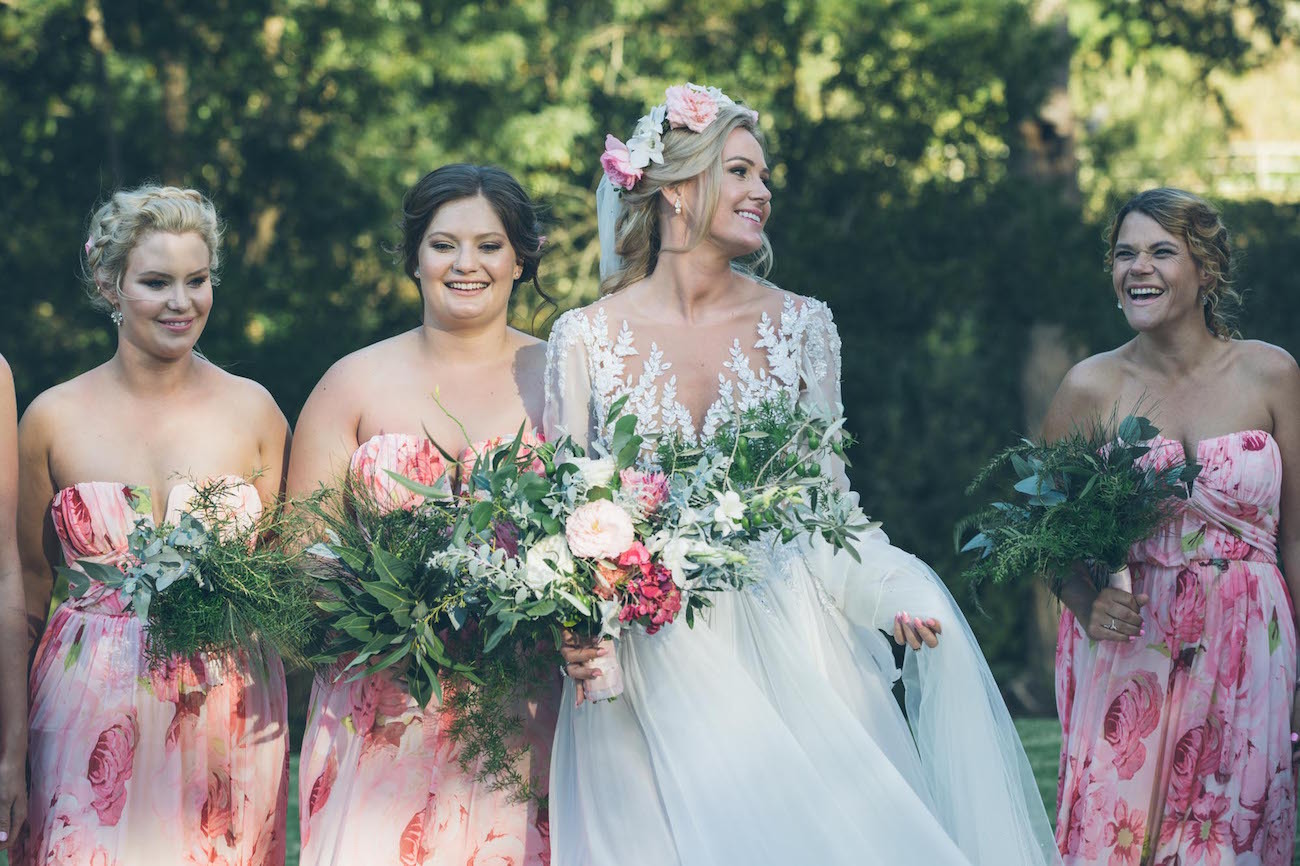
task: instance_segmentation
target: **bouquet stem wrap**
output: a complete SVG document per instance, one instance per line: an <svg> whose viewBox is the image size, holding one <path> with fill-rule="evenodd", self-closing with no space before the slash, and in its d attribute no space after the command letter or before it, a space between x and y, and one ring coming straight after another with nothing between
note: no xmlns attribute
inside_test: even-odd
<svg viewBox="0 0 1300 866"><path fill-rule="evenodd" d="M615 645L612 639L607 638L602 640L600 646L608 649L609 653L604 656L598 656L589 663L588 667L599 671L601 675L596 679L587 681L584 685L584 692L588 700L595 701L611 700L624 692L623 672L615 651Z"/></svg>

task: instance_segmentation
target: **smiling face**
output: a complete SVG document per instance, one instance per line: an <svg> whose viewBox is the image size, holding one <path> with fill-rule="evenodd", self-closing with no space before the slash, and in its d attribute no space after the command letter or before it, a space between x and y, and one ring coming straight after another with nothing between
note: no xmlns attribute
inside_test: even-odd
<svg viewBox="0 0 1300 866"><path fill-rule="evenodd" d="M503 322L514 283L522 275L522 269L502 222L489 202L481 195L449 202L436 210L425 231L418 254L418 276L425 304L426 317L444 327L483 322L499 316Z"/></svg>
<svg viewBox="0 0 1300 866"><path fill-rule="evenodd" d="M1204 320L1202 289L1211 281L1208 273L1192 256L1184 239L1174 236L1151 217L1136 210L1125 216L1117 234L1112 257L1113 289L1131 327L1142 332L1190 319L1202 328Z"/></svg>
<svg viewBox="0 0 1300 866"><path fill-rule="evenodd" d="M728 134L722 153L722 170L717 206L707 236L708 242L722 250L732 259L756 252L763 245L763 230L771 211L771 193L768 187L769 173L761 145L747 129L737 128Z"/></svg>
<svg viewBox="0 0 1300 866"><path fill-rule="evenodd" d="M144 236L131 251L117 292L110 288L104 292L106 298L122 312L121 339L128 341L150 355L163 359L173 360L191 352L202 332L212 304L212 287L210 275L210 252L201 235L195 232L175 233L157 231Z"/></svg>

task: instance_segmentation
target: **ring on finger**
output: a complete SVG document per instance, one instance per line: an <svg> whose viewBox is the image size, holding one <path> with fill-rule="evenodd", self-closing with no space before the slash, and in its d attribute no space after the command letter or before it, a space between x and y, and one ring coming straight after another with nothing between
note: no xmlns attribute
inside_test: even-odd
<svg viewBox="0 0 1300 866"><path fill-rule="evenodd" d="M568 667L568 663L561 663L560 667L559 665L561 675L566 679L572 679L567 669Z"/></svg>

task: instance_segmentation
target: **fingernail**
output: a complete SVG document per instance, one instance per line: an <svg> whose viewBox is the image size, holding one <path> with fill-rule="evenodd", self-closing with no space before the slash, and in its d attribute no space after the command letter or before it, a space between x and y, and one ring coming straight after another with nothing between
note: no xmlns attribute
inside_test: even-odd
<svg viewBox="0 0 1300 866"><path fill-rule="evenodd" d="M609 647L601 646L597 651L597 656L600 657L608 656L611 651Z"/></svg>
<svg viewBox="0 0 1300 866"><path fill-rule="evenodd" d="M903 612L896 612L894 619L896 623L901 621L903 616Z"/></svg>
<svg viewBox="0 0 1300 866"><path fill-rule="evenodd" d="M1139 630L1139 636L1145 636L1145 629L1144 628Z"/></svg>
<svg viewBox="0 0 1300 866"><path fill-rule="evenodd" d="M1127 640L1131 643L1135 641L1136 640L1136 636L1129 636Z"/></svg>
<svg viewBox="0 0 1300 866"><path fill-rule="evenodd" d="M0 831L0 842L4 842L8 840L8 834L4 831Z"/></svg>
<svg viewBox="0 0 1300 866"><path fill-rule="evenodd" d="M1291 742L1295 743L1296 742L1300 742L1300 733L1293 732L1290 736Z"/></svg>
<svg viewBox="0 0 1300 866"><path fill-rule="evenodd" d="M913 617L913 623L914 627L918 629L922 628L924 624L922 620L918 617Z"/></svg>
<svg viewBox="0 0 1300 866"><path fill-rule="evenodd" d="M926 620L926 624L932 628L938 625L937 619L931 618Z"/></svg>

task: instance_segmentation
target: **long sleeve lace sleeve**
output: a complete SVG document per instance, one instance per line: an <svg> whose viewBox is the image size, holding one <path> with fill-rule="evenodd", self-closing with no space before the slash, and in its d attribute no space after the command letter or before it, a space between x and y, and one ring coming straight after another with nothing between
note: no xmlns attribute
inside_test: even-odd
<svg viewBox="0 0 1300 866"><path fill-rule="evenodd" d="M841 389L842 345L840 336L828 306L822 302L810 300L801 318L802 330L799 355L800 399L805 408L832 418L842 418L844 414ZM823 467L839 487L850 494L855 506L858 501L857 496L851 492L845 461L832 454Z"/></svg>
<svg viewBox="0 0 1300 866"><path fill-rule="evenodd" d="M582 310L571 310L560 317L553 327L547 347L547 357L544 377L545 399L543 422L545 436L552 441L567 435L572 436L576 443L587 446L593 435L592 387L589 352L585 336L585 319Z"/></svg>

